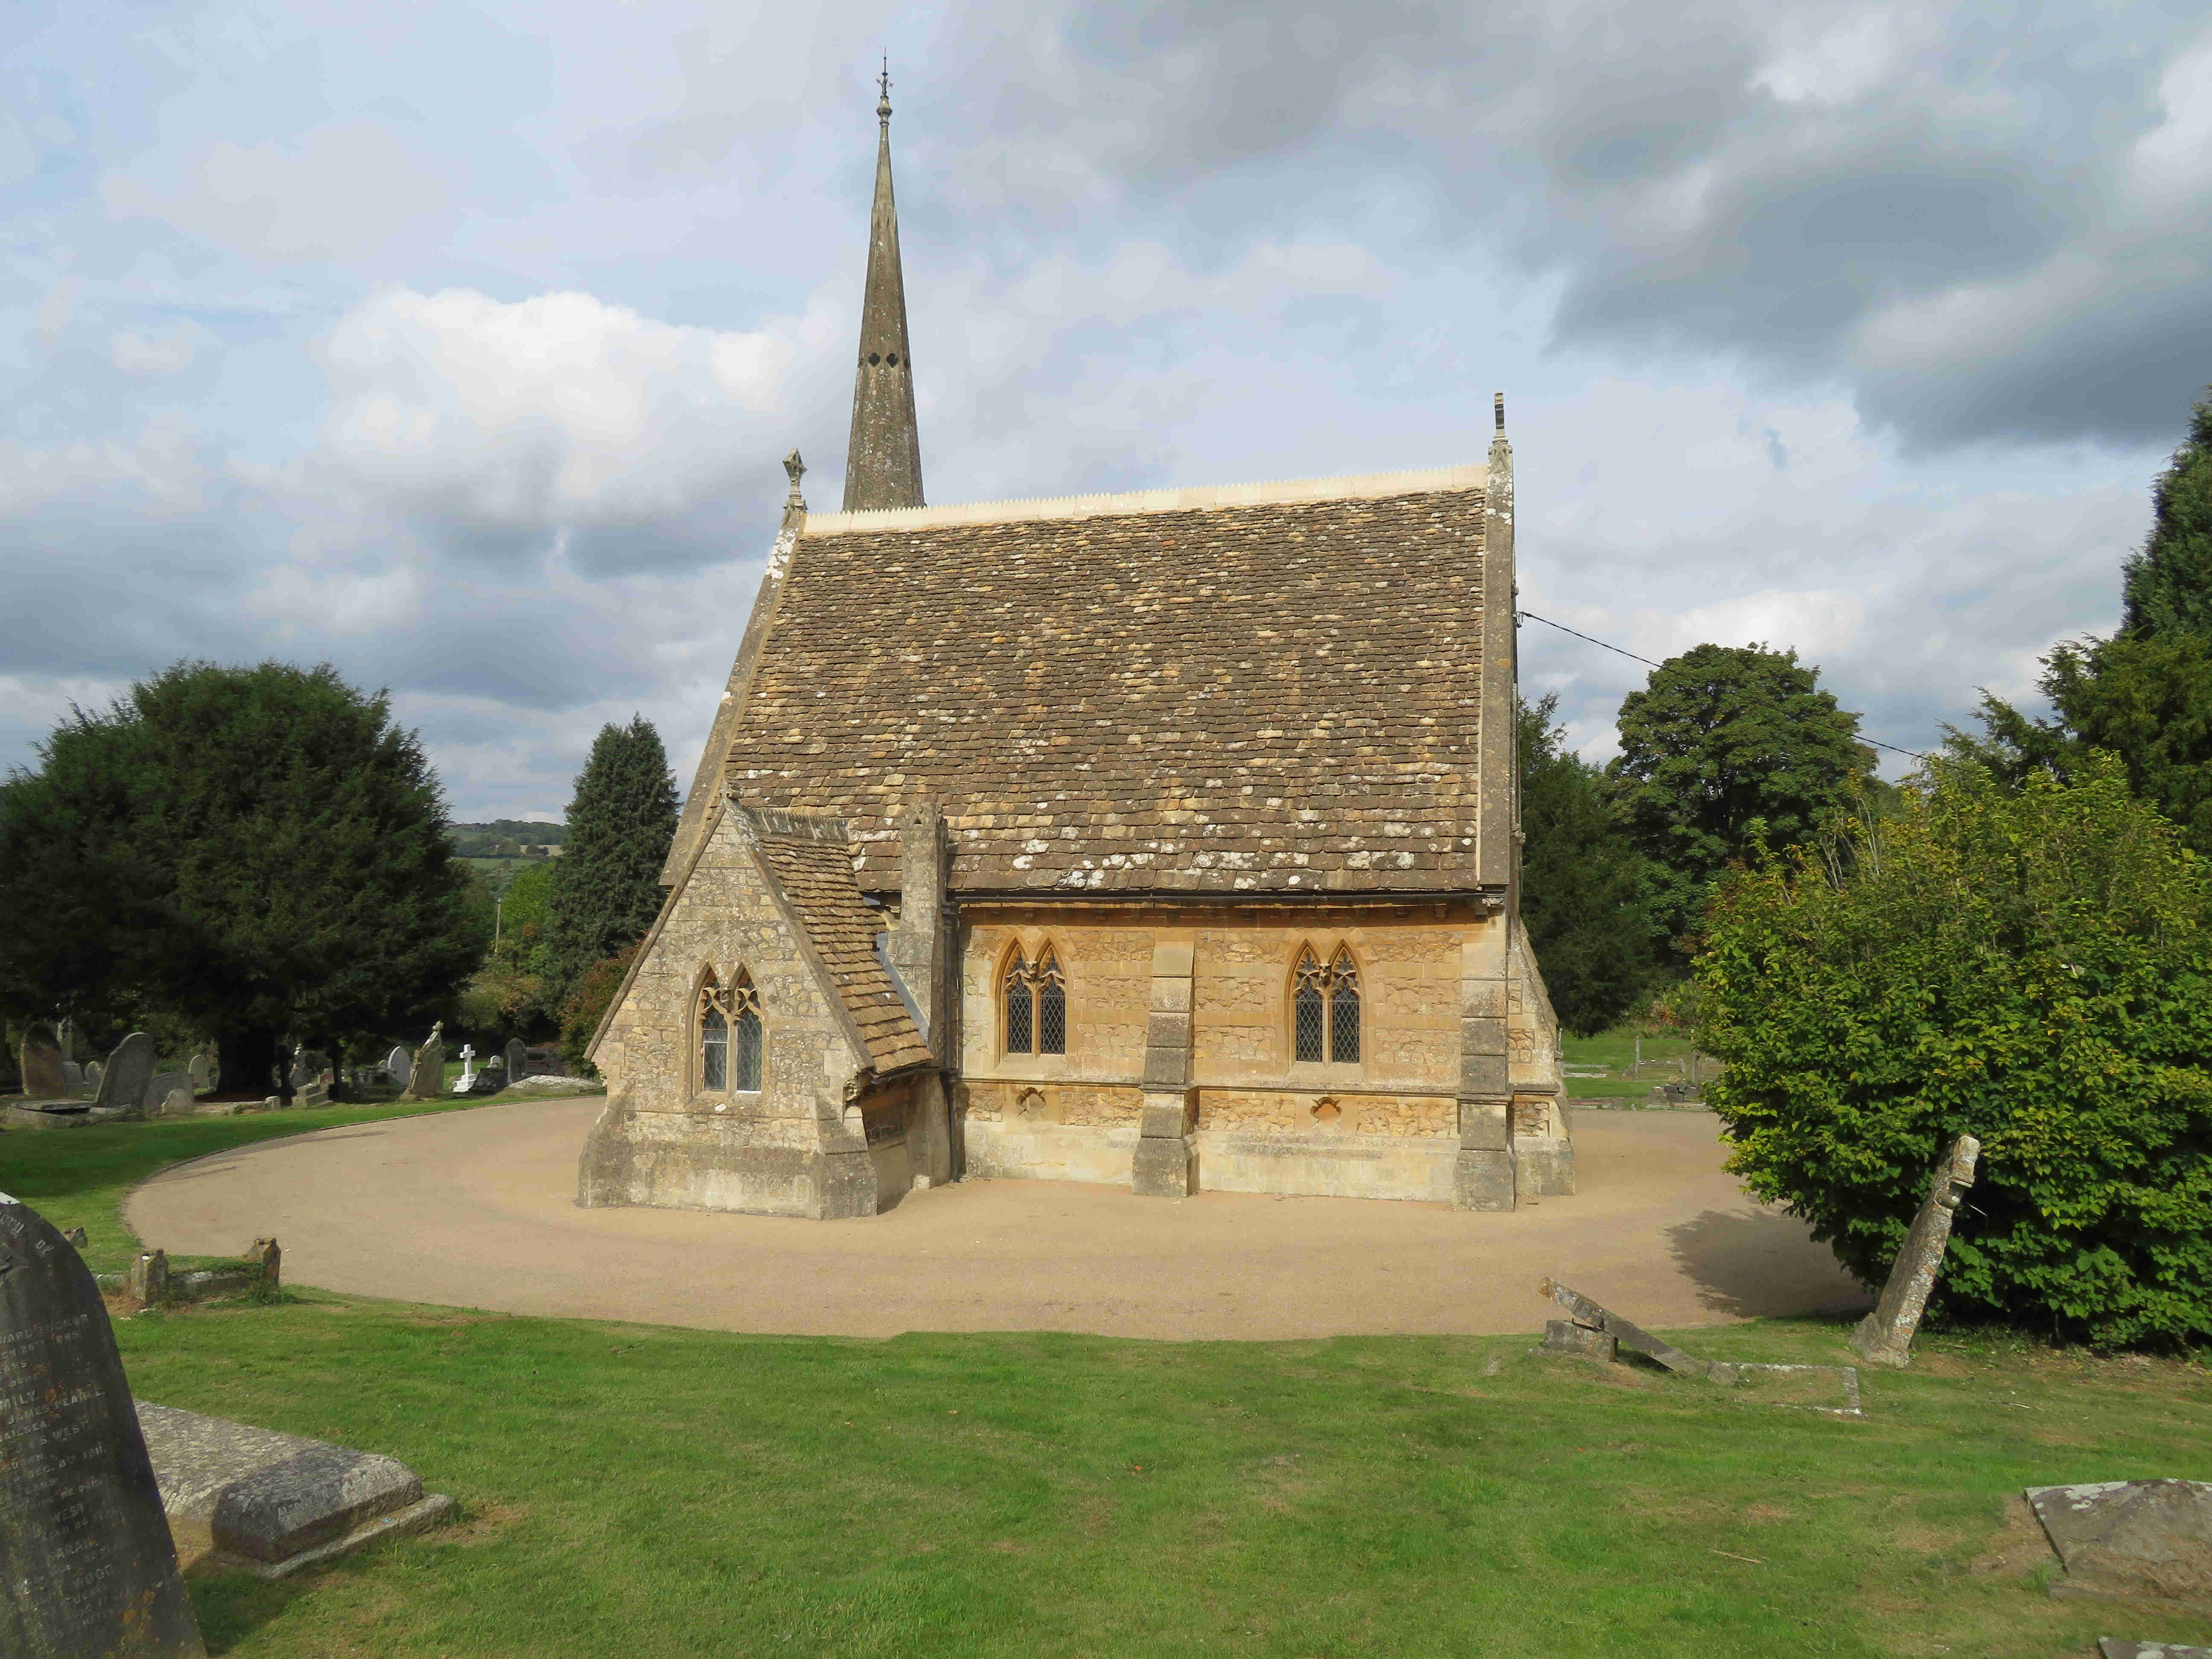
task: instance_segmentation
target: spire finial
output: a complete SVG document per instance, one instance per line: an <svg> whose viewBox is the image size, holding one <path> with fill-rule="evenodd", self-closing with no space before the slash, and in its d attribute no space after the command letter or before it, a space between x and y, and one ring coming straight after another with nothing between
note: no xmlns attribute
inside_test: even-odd
<svg viewBox="0 0 2212 1659"><path fill-rule="evenodd" d="M887 54L885 54L879 79L879 100L877 112L880 119L887 122L892 112L888 97L889 82Z"/></svg>
<svg viewBox="0 0 2212 1659"><path fill-rule="evenodd" d="M1496 432L1502 434L1505 430L1504 395L1501 390L1494 392L1494 421Z"/></svg>
<svg viewBox="0 0 2212 1659"><path fill-rule="evenodd" d="M784 459L783 465L790 482L787 505L801 507L805 505L800 490L800 482L805 469L799 450L795 447Z"/></svg>

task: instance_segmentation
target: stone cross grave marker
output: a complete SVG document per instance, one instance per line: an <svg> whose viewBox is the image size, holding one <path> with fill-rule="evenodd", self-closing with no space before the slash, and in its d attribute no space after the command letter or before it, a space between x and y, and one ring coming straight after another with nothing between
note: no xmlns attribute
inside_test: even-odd
<svg viewBox="0 0 2212 1659"><path fill-rule="evenodd" d="M459 1052L463 1067L462 1074L455 1082L453 1091L457 1094L471 1093L476 1080L476 1076L473 1065L475 1052L472 1044L465 1042Z"/></svg>
<svg viewBox="0 0 2212 1659"><path fill-rule="evenodd" d="M144 1032L134 1032L126 1036L110 1055L101 1075L95 1107L118 1109L131 1115L144 1110L146 1092L154 1077L156 1058L154 1040Z"/></svg>
<svg viewBox="0 0 2212 1659"><path fill-rule="evenodd" d="M64 1097L69 1092L64 1055L59 1046L43 1027L34 1025L27 1030L20 1048L19 1056L23 1096L28 1099L48 1099Z"/></svg>
<svg viewBox="0 0 2212 1659"><path fill-rule="evenodd" d="M1975 1179L1980 1144L1973 1136L1960 1135L1937 1166L1927 1195L1909 1231L1875 1310L1856 1327L1850 1344L1866 1362L1900 1368L1910 1363L1910 1348L1946 1250L1956 1209Z"/></svg>
<svg viewBox="0 0 2212 1659"><path fill-rule="evenodd" d="M40 1215L0 1194L0 1652L51 1659L204 1659L204 1651L178 1568L173 1544L122 1363L98 1288L77 1254Z"/></svg>

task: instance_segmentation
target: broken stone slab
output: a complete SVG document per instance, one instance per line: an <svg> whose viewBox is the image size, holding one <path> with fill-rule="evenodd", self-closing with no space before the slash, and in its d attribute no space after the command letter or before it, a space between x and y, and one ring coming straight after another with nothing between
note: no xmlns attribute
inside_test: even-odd
<svg viewBox="0 0 2212 1659"><path fill-rule="evenodd" d="M2053 1595L2120 1595L2145 1594L2197 1602L2212 1596L2212 1484L2170 1479L2028 1488L2025 1495L2065 1567L2067 1580L2052 1586Z"/></svg>
<svg viewBox="0 0 2212 1659"><path fill-rule="evenodd" d="M526 1077L514 1085L519 1091L554 1095L578 1095L599 1092L605 1085L595 1080L557 1075L541 1074Z"/></svg>
<svg viewBox="0 0 2212 1659"><path fill-rule="evenodd" d="M1608 1364L1617 1358L1618 1339L1604 1331L1566 1320L1547 1321L1545 1337L1537 1352L1544 1354L1584 1358Z"/></svg>
<svg viewBox="0 0 2212 1659"><path fill-rule="evenodd" d="M453 1509L453 1499L443 1494L426 1494L417 1474L392 1457L140 1401L137 1408L165 1510L181 1549L198 1559L216 1552L264 1578L277 1578L382 1538L422 1530Z"/></svg>
<svg viewBox="0 0 2212 1659"><path fill-rule="evenodd" d="M1948 1242L1956 1210L1975 1178L1980 1144L1973 1136L1960 1135L1935 1171L1926 1197L1909 1230L1877 1304L1855 1330L1850 1346L1866 1362L1900 1368L1910 1363L1910 1346L1932 1290Z"/></svg>
<svg viewBox="0 0 2212 1659"><path fill-rule="evenodd" d="M1622 1346L1651 1358L1666 1368L1686 1376L1713 1376L1716 1364L1686 1353L1562 1284L1547 1278L1540 1289L1569 1312L1576 1324L1611 1335Z"/></svg>
<svg viewBox="0 0 2212 1659"><path fill-rule="evenodd" d="M1746 1386L1769 1395L1765 1403L1853 1419L1864 1419L1856 1370L1849 1367L1720 1362L1704 1359L1684 1352L1569 1287L1547 1279L1540 1288L1571 1314L1571 1322L1547 1322L1547 1339L1538 1352L1583 1353L1595 1358L1598 1351L1586 1339L1553 1335L1564 1327L1601 1337L1647 1357L1680 1374L1702 1377L1728 1386ZM1831 1407L1806 1399L1778 1397L1782 1393L1832 1382L1844 1403ZM1616 1352L1609 1350L1603 1357L1611 1360Z"/></svg>
<svg viewBox="0 0 2212 1659"><path fill-rule="evenodd" d="M5 1121L10 1128L37 1130L85 1127L95 1121L89 1107L82 1100L11 1103L7 1109Z"/></svg>
<svg viewBox="0 0 2212 1659"><path fill-rule="evenodd" d="M2212 1647L2150 1641L2136 1641L2102 1637L2100 1640L2100 1652L2103 1659L2212 1659Z"/></svg>

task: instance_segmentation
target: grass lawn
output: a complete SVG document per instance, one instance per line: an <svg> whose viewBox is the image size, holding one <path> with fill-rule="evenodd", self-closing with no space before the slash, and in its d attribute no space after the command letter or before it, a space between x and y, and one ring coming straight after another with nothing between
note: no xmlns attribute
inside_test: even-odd
<svg viewBox="0 0 2212 1659"><path fill-rule="evenodd" d="M416 1309L308 1293L289 1305L209 1305L118 1326L133 1383L145 1398L396 1454L465 1506L461 1523L272 1585L239 1576L192 1583L211 1653L283 1659L432 1656L1042 1655L2088 1655L2098 1634L2212 1641L2212 1617L2166 1607L2057 1601L2042 1593L2046 1553L2015 1495L2025 1484L2212 1473L2212 1379L2204 1370L1931 1340L1911 1373L1865 1376L1867 1423L1749 1405L1667 1373L1531 1357L1528 1339L1349 1339L1322 1342L1169 1344L1054 1335L915 1335L884 1341L751 1337ZM1771 1322L1683 1338L1720 1358L1833 1360L1844 1328Z"/></svg>
<svg viewBox="0 0 2212 1659"><path fill-rule="evenodd" d="M187 1118L94 1125L65 1129L0 1129L0 1189L29 1204L61 1230L82 1225L88 1235L84 1257L95 1273L126 1270L139 1247L122 1224L118 1207L129 1188L157 1170L185 1159L301 1131L479 1106L512 1099L543 1098L516 1091L490 1097L340 1105L313 1109L261 1112L230 1118ZM204 1266L204 1259L177 1257L172 1265Z"/></svg>
<svg viewBox="0 0 2212 1659"><path fill-rule="evenodd" d="M2199 1364L2097 1358L2017 1343L1926 1338L1911 1371L1862 1374L1869 1421L1850 1422L1761 1405L1653 1370L1534 1358L1528 1337L1177 1344L1041 1334L781 1339L478 1314L295 1291L276 1304L207 1304L119 1321L117 1336L143 1398L396 1455L464 1506L457 1523L271 1584L241 1575L195 1578L191 1592L212 1654L249 1659L653 1659L729 1655L1222 1655L1975 1656L2089 1655L2098 1635L2212 1642L2212 1612L2050 1599L2048 1553L2016 1493L2025 1485L2212 1473L2212 1371ZM128 1248L113 1207L127 1183L159 1163L297 1128L451 1107L438 1103L8 1135L0 1141L0 1187ZM1786 1321L1683 1334L1692 1351L1737 1360L1838 1361L1846 1326Z"/></svg>

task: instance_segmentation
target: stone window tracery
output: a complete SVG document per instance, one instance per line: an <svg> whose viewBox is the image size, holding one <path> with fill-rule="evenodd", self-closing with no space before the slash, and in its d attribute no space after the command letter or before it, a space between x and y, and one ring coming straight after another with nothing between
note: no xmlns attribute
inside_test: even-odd
<svg viewBox="0 0 2212 1659"><path fill-rule="evenodd" d="M700 1089L704 1092L757 1091L762 1087L763 1035L758 994L748 974L741 969L731 986L723 988L710 969L700 988L698 1013Z"/></svg>
<svg viewBox="0 0 2212 1659"><path fill-rule="evenodd" d="M1296 971L1292 997L1293 1052L1297 1061L1346 1064L1358 1063L1361 1052L1360 995L1357 967L1347 948L1340 947L1326 965L1310 945L1302 952Z"/></svg>
<svg viewBox="0 0 2212 1659"><path fill-rule="evenodd" d="M1034 964L1018 949L1010 957L1003 981L1005 1048L1008 1054L1065 1054L1066 1024L1065 979L1053 949L1048 945Z"/></svg>

